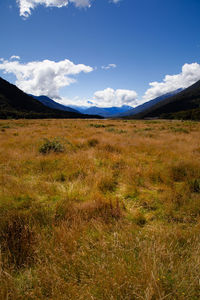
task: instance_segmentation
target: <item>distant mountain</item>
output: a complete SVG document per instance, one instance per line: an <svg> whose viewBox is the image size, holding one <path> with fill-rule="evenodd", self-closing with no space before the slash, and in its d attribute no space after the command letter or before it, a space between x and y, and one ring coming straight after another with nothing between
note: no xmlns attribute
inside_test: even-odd
<svg viewBox="0 0 200 300"><path fill-rule="evenodd" d="M0 77L0 118L58 118L92 118L96 117L101 118L98 116L94 116L84 115L80 113L64 111L59 110L50 108L44 105L40 102L22 91L14 85L5 80Z"/></svg>
<svg viewBox="0 0 200 300"><path fill-rule="evenodd" d="M160 118L179 119L183 119L200 120L200 80L194 84L186 89L175 95L167 98L159 102L143 111L133 115L129 116L128 118L140 119L149 118Z"/></svg>
<svg viewBox="0 0 200 300"><path fill-rule="evenodd" d="M146 110L147 109L158 103L163 100L181 92L183 89L182 90L181 88L176 90L160 96L153 99L138 106L126 112L116 116L117 117L121 117L134 115Z"/></svg>
<svg viewBox="0 0 200 300"><path fill-rule="evenodd" d="M43 95L39 96L29 95L31 96L37 100L38 100L43 104L48 107L55 109L66 111L74 112L76 113L80 113L80 112L70 107L68 107L64 105L58 103L48 97Z"/></svg>
<svg viewBox="0 0 200 300"><path fill-rule="evenodd" d="M98 107L94 106L88 107L80 106L69 106L78 110L82 113L84 114L97 115L95 114L105 117L111 117L115 115L117 115L121 113L126 112L132 109L132 107L130 106L124 105L120 107Z"/></svg>
<svg viewBox="0 0 200 300"><path fill-rule="evenodd" d="M66 106L76 110L77 111L82 112L80 113L84 113L85 110L89 108L89 106L80 106L69 104L71 105L68 105Z"/></svg>

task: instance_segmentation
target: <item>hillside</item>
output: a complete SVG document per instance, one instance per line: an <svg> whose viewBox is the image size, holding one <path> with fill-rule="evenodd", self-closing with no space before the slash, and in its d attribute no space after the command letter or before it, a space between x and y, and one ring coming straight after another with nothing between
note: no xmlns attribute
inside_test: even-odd
<svg viewBox="0 0 200 300"><path fill-rule="evenodd" d="M55 109L61 110L64 111L68 111L77 113L81 113L79 111L67 106L60 104L56 102L50 98L46 96L43 95L39 96L29 95L31 96L37 100L38 100L43 104L48 107Z"/></svg>
<svg viewBox="0 0 200 300"><path fill-rule="evenodd" d="M200 80L188 88L177 94L173 96L163 100L142 112L128 117L129 118L137 119L150 118L160 118L179 119L183 119L200 120Z"/></svg>
<svg viewBox="0 0 200 300"><path fill-rule="evenodd" d="M90 118L94 118L94 116L84 115L80 113L63 111L58 110L47 107L32 97L28 95L22 91L14 85L5 80L0 77L0 119L15 118ZM99 116L95 116L96 117L100 118Z"/></svg>
<svg viewBox="0 0 200 300"><path fill-rule="evenodd" d="M146 110L147 109L158 103L163 100L172 96L182 91L181 87L180 89L178 89L169 93L162 95L153 99L138 106L115 117L119 117L128 116L134 115Z"/></svg>

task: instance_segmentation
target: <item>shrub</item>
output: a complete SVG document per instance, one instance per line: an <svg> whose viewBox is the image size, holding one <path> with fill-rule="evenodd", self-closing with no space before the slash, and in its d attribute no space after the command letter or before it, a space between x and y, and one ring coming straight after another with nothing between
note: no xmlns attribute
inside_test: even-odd
<svg viewBox="0 0 200 300"><path fill-rule="evenodd" d="M185 128L181 128L183 127L178 128L174 127L170 127L171 131L177 133L184 133L188 134L190 132Z"/></svg>
<svg viewBox="0 0 200 300"><path fill-rule="evenodd" d="M51 152L60 153L64 152L65 148L62 144L59 139L55 138L51 141L49 139L45 139L45 141L41 146L40 145L39 152L43 154L47 154Z"/></svg>
<svg viewBox="0 0 200 300"><path fill-rule="evenodd" d="M107 127L103 124L89 124L89 127L100 128L104 128Z"/></svg>

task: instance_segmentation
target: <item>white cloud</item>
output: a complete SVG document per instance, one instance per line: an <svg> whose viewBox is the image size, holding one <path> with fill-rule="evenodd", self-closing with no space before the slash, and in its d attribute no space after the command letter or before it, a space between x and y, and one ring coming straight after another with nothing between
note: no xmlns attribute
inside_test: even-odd
<svg viewBox="0 0 200 300"><path fill-rule="evenodd" d="M111 2L115 3L115 4L120 2L122 0L111 0Z"/></svg>
<svg viewBox="0 0 200 300"><path fill-rule="evenodd" d="M59 8L68 6L69 3L73 3L76 7L90 7L90 0L16 0L19 6L20 12L20 16L27 17L30 15L32 10L36 8L36 6L41 5L43 5L47 7L55 7Z"/></svg>
<svg viewBox="0 0 200 300"><path fill-rule="evenodd" d="M72 105L75 106L83 106L87 107L94 106L93 102L88 100L89 99L82 97L84 98L81 98L77 96L72 98L71 99L66 97L61 97L60 99L56 100L58 103L68 106Z"/></svg>
<svg viewBox="0 0 200 300"><path fill-rule="evenodd" d="M134 90L130 90L120 89L115 90L111 88L107 88L101 91L96 91L92 100L93 103L98 106L105 107L109 107L116 106L121 107L119 106L126 105L135 106L136 104L137 98L137 94Z"/></svg>
<svg viewBox="0 0 200 300"><path fill-rule="evenodd" d="M151 86L145 93L143 97L143 101L141 101L141 103L155 98L159 96L181 88L186 88L193 84L197 81L200 80L200 64L196 63L193 63L189 64L185 64L183 65L181 73L174 75L166 75L162 82L151 82L149 85Z"/></svg>
<svg viewBox="0 0 200 300"><path fill-rule="evenodd" d="M93 96L90 99L86 98L75 97L71 99L64 97L63 97L57 101L60 103L66 105L72 105L90 107L90 106L105 107L120 107L123 105L129 105L134 107L134 106L138 105L137 97L137 93L133 90L131 90L119 89L115 90L111 88L107 88L105 89L100 91L96 91Z"/></svg>
<svg viewBox="0 0 200 300"><path fill-rule="evenodd" d="M20 60L20 57L18 56L14 55L10 57L10 60Z"/></svg>
<svg viewBox="0 0 200 300"><path fill-rule="evenodd" d="M92 67L81 64L75 64L69 60L66 59L62 61L57 62L48 60L39 61L35 61L23 64L16 60L13 61L1 59L0 64L0 70L3 70L4 73L11 73L15 75L17 79L16 84L19 88L28 93L36 95L46 95L52 98L59 98L59 89L63 87L68 86L76 81L73 75L77 75L82 72L87 73L94 71Z"/></svg>
<svg viewBox="0 0 200 300"><path fill-rule="evenodd" d="M109 64L106 66L105 66L100 67L104 70L108 70L112 68L116 68L118 66L115 64Z"/></svg>
<svg viewBox="0 0 200 300"><path fill-rule="evenodd" d="M16 0L16 1L19 6L20 12L20 16L27 18L27 17L31 15L31 11L37 7L39 5L43 5L47 7L55 7L59 8L69 6L67 5L71 3L73 4L77 7L83 8L84 7L91 7L91 3L95 0ZM121 0L111 0L112 3L117 3Z"/></svg>
<svg viewBox="0 0 200 300"><path fill-rule="evenodd" d="M72 3L77 7L91 7L91 1L93 0L70 0L68 1Z"/></svg>

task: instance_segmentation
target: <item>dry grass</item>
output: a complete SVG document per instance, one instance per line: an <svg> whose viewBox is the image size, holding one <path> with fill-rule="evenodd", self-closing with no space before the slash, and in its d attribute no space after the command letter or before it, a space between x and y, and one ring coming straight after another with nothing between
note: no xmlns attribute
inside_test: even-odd
<svg viewBox="0 0 200 300"><path fill-rule="evenodd" d="M0 122L0 279L0 299L28 299L85 300L184 299L200 299L200 124L195 122L167 121L126 121L92 120L8 120ZM48 152L44 144L47 139L51 148ZM53 151L59 148L63 151Z"/></svg>

